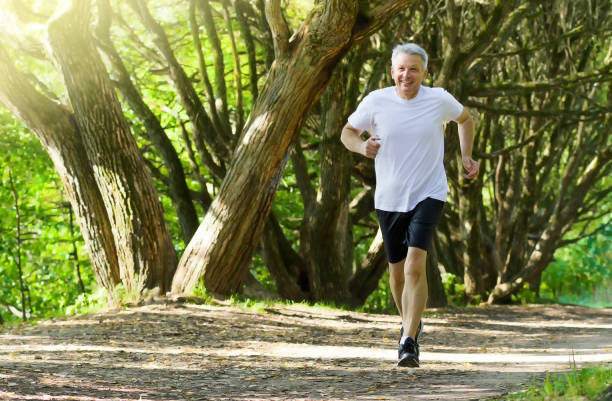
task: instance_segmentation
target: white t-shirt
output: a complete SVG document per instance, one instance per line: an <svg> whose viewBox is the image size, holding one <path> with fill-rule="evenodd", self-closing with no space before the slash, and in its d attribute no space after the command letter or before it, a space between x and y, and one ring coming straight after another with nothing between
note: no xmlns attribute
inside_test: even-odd
<svg viewBox="0 0 612 401"><path fill-rule="evenodd" d="M381 145L375 160L376 181L375 208L386 211L408 212L427 197L445 201L448 188L443 162L444 148L443 123L459 118L464 107L450 94L442 88L420 87L416 97L408 100L399 97L394 86L373 91L364 98L355 111L348 119L348 123L356 129L370 131L373 136L379 136Z"/></svg>

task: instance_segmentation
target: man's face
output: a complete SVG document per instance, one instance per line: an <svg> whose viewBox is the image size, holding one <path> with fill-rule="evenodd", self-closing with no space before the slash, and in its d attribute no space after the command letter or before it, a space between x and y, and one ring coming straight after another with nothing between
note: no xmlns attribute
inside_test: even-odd
<svg viewBox="0 0 612 401"><path fill-rule="evenodd" d="M399 96L405 99L411 99L415 97L421 84L427 75L427 70L423 68L423 60L420 55L414 54L399 53L394 60L394 65L391 66L391 74L396 85L396 89Z"/></svg>

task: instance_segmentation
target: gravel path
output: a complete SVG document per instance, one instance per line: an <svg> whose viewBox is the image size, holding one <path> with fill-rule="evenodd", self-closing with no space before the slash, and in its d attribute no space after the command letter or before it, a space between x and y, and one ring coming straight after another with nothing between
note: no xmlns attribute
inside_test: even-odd
<svg viewBox="0 0 612 401"><path fill-rule="evenodd" d="M298 305L276 305L257 310L223 304L210 305L171 304L140 307L0 329L0 400L272 400L480 400L516 390L551 371L561 371L590 364L612 363L612 309L593 309L578 307L530 305L431 310L427 312L421 343L421 368L395 368L400 319L394 316L367 314Z"/></svg>

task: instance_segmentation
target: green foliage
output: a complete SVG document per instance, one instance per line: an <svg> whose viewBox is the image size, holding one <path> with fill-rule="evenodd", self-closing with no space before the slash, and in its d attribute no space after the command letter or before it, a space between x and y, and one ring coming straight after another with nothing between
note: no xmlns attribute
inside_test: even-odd
<svg viewBox="0 0 612 401"><path fill-rule="evenodd" d="M252 263L250 267L251 272L258 282L268 289L274 292L277 292L277 287L276 282L271 275L268 270L260 254L255 254L253 258Z"/></svg>
<svg viewBox="0 0 612 401"><path fill-rule="evenodd" d="M457 276L451 273L443 273L442 276L442 281L449 305L456 306L465 306L467 302L467 298L464 284L459 282Z"/></svg>
<svg viewBox="0 0 612 401"><path fill-rule="evenodd" d="M127 289L123 284L124 283L120 283L114 287L114 298L119 306L124 306L136 304L140 299L140 295L136 288Z"/></svg>
<svg viewBox="0 0 612 401"><path fill-rule="evenodd" d="M569 246L559 249L555 254L555 261L543 272L540 293L541 297L551 299L557 302L599 307L612 306L612 227L608 226L603 230L594 236L585 238Z"/></svg>
<svg viewBox="0 0 612 401"><path fill-rule="evenodd" d="M17 310L23 309L18 265L21 263L26 303L25 307L31 318L51 317L63 314L66 308L78 302L83 308L86 295L80 295L76 274L77 262L86 292L90 293L96 284L78 227L75 223L70 226L70 211L52 164L39 142L30 132L4 111L0 111L0 186L0 242L0 315L4 321L14 321L20 318L9 312L8 304ZM73 244L76 244L78 260L74 259ZM18 202L16 207L15 194ZM17 218L19 212L19 224Z"/></svg>
<svg viewBox="0 0 612 401"><path fill-rule="evenodd" d="M564 374L547 374L543 383L535 383L528 389L519 393L505 396L500 398L495 398L496 401L522 401L577 400L586 398L592 400L604 391L612 384L612 365L604 365L571 370L571 372Z"/></svg>
<svg viewBox="0 0 612 401"><path fill-rule="evenodd" d="M230 297L230 302L235 306L257 311L263 313L265 313L267 309L271 307L278 302L268 299L260 300L242 296L238 294L235 294Z"/></svg>
<svg viewBox="0 0 612 401"><path fill-rule="evenodd" d="M107 293L105 289L101 287L98 287L92 294L81 293L76 299L73 304L67 306L64 311L66 315L85 314L99 312L107 307Z"/></svg>
<svg viewBox="0 0 612 401"><path fill-rule="evenodd" d="M193 294L197 297L203 299L205 303L212 303L213 297L209 294L208 294L206 289L204 283L203 279L200 279L197 286L193 289Z"/></svg>
<svg viewBox="0 0 612 401"><path fill-rule="evenodd" d="M529 283L525 283L521 289L515 294L511 296L512 303L521 304L526 304L535 303L537 300L537 294L529 289Z"/></svg>

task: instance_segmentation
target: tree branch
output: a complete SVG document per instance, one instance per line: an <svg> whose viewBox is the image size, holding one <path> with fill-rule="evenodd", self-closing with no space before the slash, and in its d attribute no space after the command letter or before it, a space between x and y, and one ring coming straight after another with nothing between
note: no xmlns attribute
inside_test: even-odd
<svg viewBox="0 0 612 401"><path fill-rule="evenodd" d="M204 141L204 138L210 144L215 156L223 162L228 160L231 153L229 149L228 144L223 141L224 135L219 135L215 130L211 120L205 110L198 95L193 87L190 80L176 58L164 30L158 22L154 19L144 1L142 0L128 0L129 4L137 13L145 27L153 33L155 43L167 61L169 69L169 75L173 83L179 97L192 124L194 137L197 145L199 140ZM198 146L199 150L203 147Z"/></svg>
<svg viewBox="0 0 612 401"><path fill-rule="evenodd" d="M281 7L281 0L265 0L265 13L268 24L271 31L273 40L275 57L278 58L282 58L287 54L289 47L289 29L283 15Z"/></svg>
<svg viewBox="0 0 612 401"><path fill-rule="evenodd" d="M248 21L245 15L248 4L241 0L235 0L235 4L234 4L241 35L244 41L247 51L249 63L249 81L252 100L253 104L258 96L258 89L257 82L258 78L256 52L253 37L251 34L251 30L248 24Z"/></svg>
<svg viewBox="0 0 612 401"><path fill-rule="evenodd" d="M234 68L233 67L235 92L235 127L234 138L240 137L244 124L243 98L242 91L242 78L239 55L236 43L236 41L226 0L222 3L223 10L223 14L230 39L232 51Z"/></svg>
<svg viewBox="0 0 612 401"><path fill-rule="evenodd" d="M570 75L558 77L547 81L523 82L518 84L514 82L505 82L493 84L486 84L479 87L469 89L468 95L476 97L498 97L511 94L520 95L527 95L532 93L541 91L560 90L571 91L573 85L592 83L600 83L612 81L612 63L594 72L577 72Z"/></svg>
<svg viewBox="0 0 612 401"><path fill-rule="evenodd" d="M189 19L190 29L198 61L199 71L203 82L203 86L211 115L214 128L216 132L223 132L223 128L221 120L215 104L215 95L210 80L207 69L206 62L202 49L202 45L200 40L199 27L196 16L196 0L190 0L189 11Z"/></svg>
<svg viewBox="0 0 612 401"><path fill-rule="evenodd" d="M547 118L564 116L565 117L575 117L577 121L591 121L601 117L603 112L598 111L564 110L560 109L544 110L523 110L515 108L504 108L491 105L470 99L464 101L465 106L476 108L497 115L504 115L520 117L543 117Z"/></svg>
<svg viewBox="0 0 612 401"><path fill-rule="evenodd" d="M552 123L549 119L543 126L538 129L538 131L519 143L515 145L511 146L495 151L488 153L481 153L475 152L476 157L480 159L491 159L499 157L501 155L505 155L517 149L523 148L525 146L529 144L538 138L544 130L550 126Z"/></svg>
<svg viewBox="0 0 612 401"><path fill-rule="evenodd" d="M485 29L483 29L474 41L473 46L466 52L462 61L463 65L472 64L494 41L504 42L511 33L516 31L516 27L520 22L524 20L524 15L533 8L535 3L527 2L512 10L516 1L503 0L497 2L486 23Z"/></svg>
<svg viewBox="0 0 612 401"><path fill-rule="evenodd" d="M102 49L108 56L118 77L117 85L119 89L145 127L148 135L165 164L168 174L166 181L168 192L176 210L183 233L184 240L188 242L198 228L198 220L196 211L192 201L181 162L172 143L166 134L158 119L144 101L141 94L132 81L123 61L111 40L110 35L111 18L112 14L109 0L98 0L98 13L100 18L96 33Z"/></svg>
<svg viewBox="0 0 612 401"><path fill-rule="evenodd" d="M202 12L203 16L203 21L207 36L210 43L213 56L215 74L214 78L216 93L215 103L220 102L220 115L223 131L221 132L229 143L231 136L231 128L228 110L227 93L227 89L225 81L225 66L223 53L212 13L212 9L208 0L199 0L197 4Z"/></svg>

